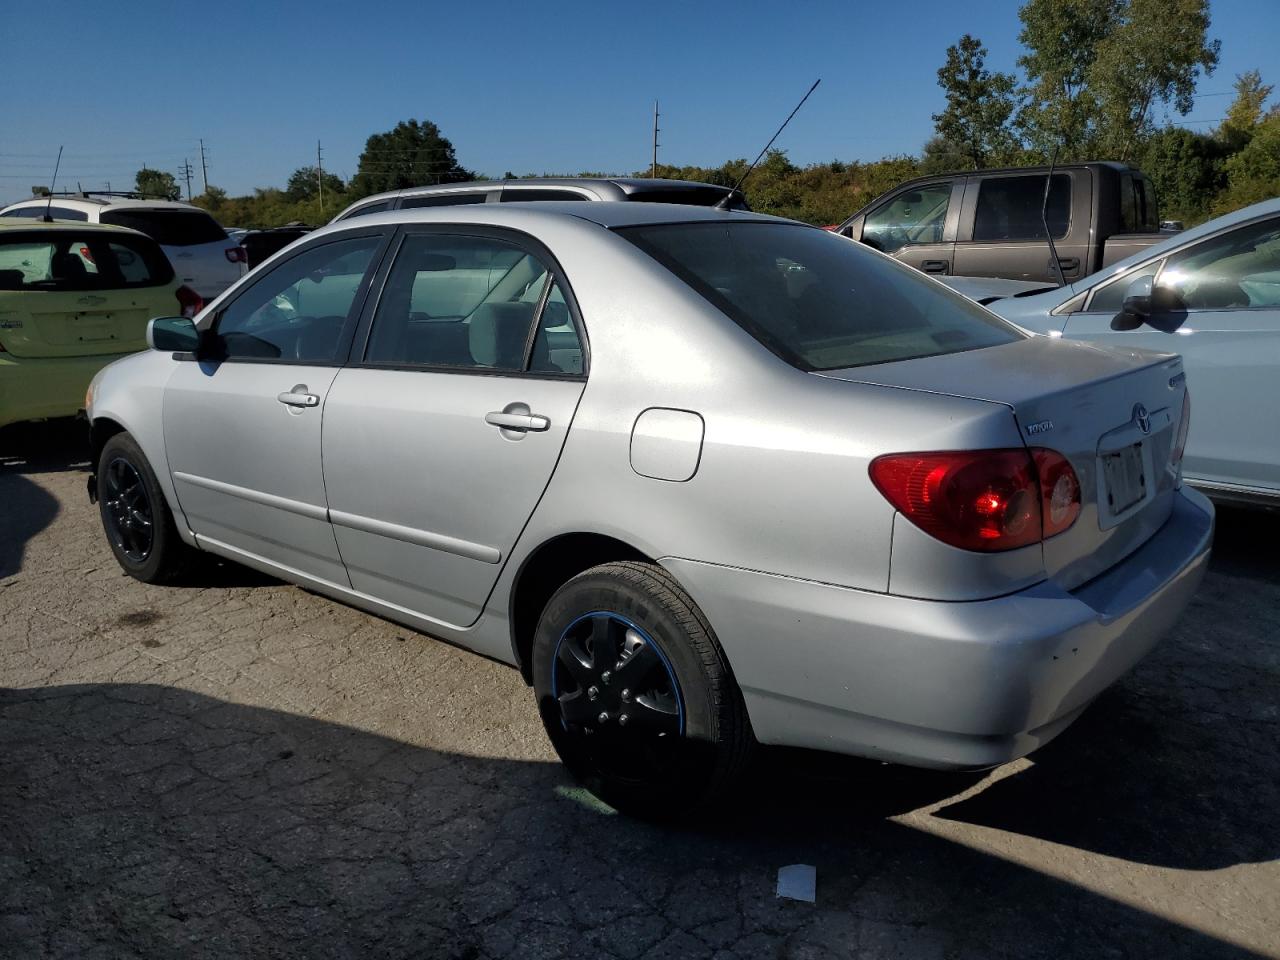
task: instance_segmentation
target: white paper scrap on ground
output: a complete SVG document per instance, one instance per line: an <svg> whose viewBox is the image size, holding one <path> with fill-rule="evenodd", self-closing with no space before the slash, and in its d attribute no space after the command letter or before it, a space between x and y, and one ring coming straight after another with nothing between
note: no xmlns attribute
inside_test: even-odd
<svg viewBox="0 0 1280 960"><path fill-rule="evenodd" d="M778 872L776 897L812 903L816 902L816 867L805 864L797 864L781 867Z"/></svg>

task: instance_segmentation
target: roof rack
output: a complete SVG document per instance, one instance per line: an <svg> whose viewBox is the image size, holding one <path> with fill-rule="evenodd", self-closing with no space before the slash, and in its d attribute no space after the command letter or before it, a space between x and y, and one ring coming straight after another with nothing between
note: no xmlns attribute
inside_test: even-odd
<svg viewBox="0 0 1280 960"><path fill-rule="evenodd" d="M33 194L33 198L39 198L51 196L57 197L90 199L94 197L113 197L131 199L146 199L167 200L167 197L156 195L150 195L136 191L82 190L64 190L62 191L47 191L37 194Z"/></svg>

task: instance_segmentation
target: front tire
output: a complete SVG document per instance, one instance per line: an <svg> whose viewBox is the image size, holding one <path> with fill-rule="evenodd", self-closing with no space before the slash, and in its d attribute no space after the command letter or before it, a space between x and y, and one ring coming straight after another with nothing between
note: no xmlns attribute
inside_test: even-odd
<svg viewBox="0 0 1280 960"><path fill-rule="evenodd" d="M533 645L533 678L539 709L549 737L569 771L595 795L623 813L662 820L707 809L737 781L748 763L754 742L742 697L710 624L675 579L662 568L651 563L617 562L594 567L569 581L556 592L542 613Z"/></svg>
<svg viewBox="0 0 1280 960"><path fill-rule="evenodd" d="M155 474L137 443L130 434L121 432L111 437L103 447L97 466L97 487L100 515L107 540L116 559L126 573L143 582L156 584L174 582L189 570L195 553L179 536L174 519Z"/></svg>

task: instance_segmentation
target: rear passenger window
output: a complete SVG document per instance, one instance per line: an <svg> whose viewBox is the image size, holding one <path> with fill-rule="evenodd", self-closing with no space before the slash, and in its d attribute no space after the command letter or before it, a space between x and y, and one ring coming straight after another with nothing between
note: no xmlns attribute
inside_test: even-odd
<svg viewBox="0 0 1280 960"><path fill-rule="evenodd" d="M387 211L390 208L392 201L388 200L360 207L346 214L341 219L346 220L358 217Z"/></svg>
<svg viewBox="0 0 1280 960"><path fill-rule="evenodd" d="M449 206L477 204L486 202L487 193L461 193L459 194L441 194L406 198L401 203L401 209Z"/></svg>
<svg viewBox="0 0 1280 960"><path fill-rule="evenodd" d="M1070 222L1071 194L1071 177L1066 174L1054 174L1046 208L1044 201L1045 175L986 178L980 181L973 235L973 241L1045 240L1042 208L1054 240L1066 237Z"/></svg>
<svg viewBox="0 0 1280 960"><path fill-rule="evenodd" d="M274 360L322 364L335 363L343 331L351 317L374 254L382 237L372 236L337 241L310 248L273 267L220 314L215 329L228 359Z"/></svg>
<svg viewBox="0 0 1280 960"><path fill-rule="evenodd" d="M517 244L494 238L423 234L408 236L401 246L382 292L365 356L367 363L400 366L438 366L516 372L581 373L581 344L564 299L544 262Z"/></svg>
<svg viewBox="0 0 1280 960"><path fill-rule="evenodd" d="M501 196L501 202L567 201L580 201L586 199L582 194L572 190L532 188L525 189L517 188L515 189L505 189Z"/></svg>

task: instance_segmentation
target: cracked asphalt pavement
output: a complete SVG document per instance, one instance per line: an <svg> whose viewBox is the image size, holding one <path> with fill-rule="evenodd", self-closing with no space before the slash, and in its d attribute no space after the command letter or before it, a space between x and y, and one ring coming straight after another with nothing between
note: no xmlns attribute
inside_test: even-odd
<svg viewBox="0 0 1280 960"><path fill-rule="evenodd" d="M708 823L666 829L622 818L583 797L555 761L521 677L508 668L233 565L213 566L190 586L157 589L124 577L111 557L84 491L83 436L76 425L51 424L0 433L0 957L828 958L1195 958L1280 957L1280 756L1276 750L1280 686L1280 516L1222 510L1212 568L1186 616L1156 651L1049 748L984 775L947 776L785 751L766 753L732 808ZM776 899L777 868L798 862L817 866L816 904Z"/></svg>

